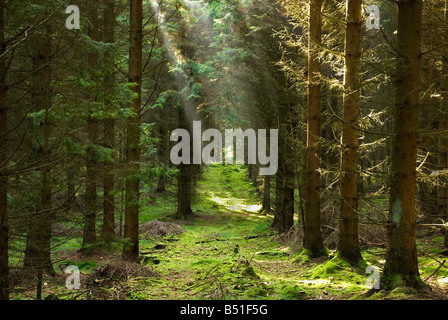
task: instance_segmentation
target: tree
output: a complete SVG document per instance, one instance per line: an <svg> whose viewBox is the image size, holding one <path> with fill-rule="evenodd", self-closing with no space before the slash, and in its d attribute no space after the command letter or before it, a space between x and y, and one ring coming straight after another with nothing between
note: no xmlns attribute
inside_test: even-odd
<svg viewBox="0 0 448 320"><path fill-rule="evenodd" d="M127 122L126 155L126 177L125 188L126 192L125 205L125 225L124 236L129 242L123 248L123 259L139 262L139 243L138 238L139 230L139 199L140 187L139 183L140 139L140 123L142 72L142 44L143 34L142 25L143 13L142 0L130 0L130 40L129 63L129 81L132 85L132 91L134 94L132 101L132 110L134 114L128 118Z"/></svg>
<svg viewBox="0 0 448 320"><path fill-rule="evenodd" d="M415 195L418 117L421 47L422 5L422 0L405 0L397 2L398 10L398 20L396 54L395 105L392 113L393 121L393 128L391 146L391 152L389 214L390 218L388 225L388 245L383 276L387 284L393 286L398 285L394 280L398 277L408 286L416 286L420 283L417 257L415 227Z"/></svg>
<svg viewBox="0 0 448 320"><path fill-rule="evenodd" d="M441 83L443 95L443 107L439 120L439 130L444 131L448 130L448 53L448 49L445 45L442 50L442 79ZM448 173L445 173L438 188L438 198L439 216L448 221ZM439 137L438 170L448 169L448 134L441 132ZM444 13L444 19L445 27L448 22L448 4L445 0ZM445 228L444 243L445 250L448 249L448 230ZM443 35L444 42L448 40L448 33L445 28Z"/></svg>
<svg viewBox="0 0 448 320"><path fill-rule="evenodd" d="M44 270L52 274L55 272L51 261L50 242L54 211L51 206L52 196L51 171L51 163L49 160L51 157L50 145L51 123L49 112L52 104L51 73L52 41L52 27L48 21L44 25L42 34L36 35L33 45L34 52L32 57L33 69L33 88L31 94L31 98L34 111L43 113L43 118L39 124L35 124L36 136L34 151L41 163L39 171L40 177L40 190L35 211L31 220L28 224L28 229L26 247L24 261L24 266L34 268L38 273L37 296L40 300L42 285L42 274ZM48 7L45 7L45 16L49 15Z"/></svg>
<svg viewBox="0 0 448 320"><path fill-rule="evenodd" d="M107 241L111 239L115 234L115 198L113 193L115 185L115 168L113 156L112 159L106 158L104 161L103 188L103 214L102 237ZM106 0L106 7L104 10L104 25L108 27L104 31L104 42L111 44L115 42L115 4L115 0ZM114 102L111 98L115 79L113 70L109 64L113 64L113 57L112 53L106 54L105 64L106 72L104 79L104 83L105 89L108 95L106 98L106 105L111 106ZM115 131L114 133L116 119L113 117L109 117L103 121L103 137L104 141L103 146L112 150L114 149L114 145Z"/></svg>
<svg viewBox="0 0 448 320"><path fill-rule="evenodd" d="M309 250L315 256L319 256L326 253L321 234L320 211L320 177L319 172L320 142L319 140L320 134L320 70L321 64L319 58L319 48L321 44L321 0L310 0L309 13L308 48L309 52L308 59L308 99L307 104L308 108L307 119L307 157L306 180L305 222L304 231L304 248Z"/></svg>
<svg viewBox="0 0 448 320"><path fill-rule="evenodd" d="M345 55L344 91L343 100L343 117L342 115L343 126L341 146L341 180L340 184L341 200L338 250L342 257L351 262L356 264L361 257L358 236L358 198L357 185L358 181L357 176L358 122L358 115L360 106L359 101L359 73L361 53L360 36L362 20L361 11L361 0L347 0L346 16Z"/></svg>

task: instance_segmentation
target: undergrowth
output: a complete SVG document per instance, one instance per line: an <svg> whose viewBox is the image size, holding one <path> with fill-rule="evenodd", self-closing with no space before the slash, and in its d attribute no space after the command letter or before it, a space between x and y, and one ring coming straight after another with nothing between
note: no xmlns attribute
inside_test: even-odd
<svg viewBox="0 0 448 320"><path fill-rule="evenodd" d="M426 241L419 240L420 250L419 262L422 279L426 279L434 288L432 295L421 296L418 292L398 289L392 291L368 289L366 268L370 265L376 266L380 271L384 262L384 248L365 248L362 253L363 259L355 266L343 260L331 249L325 257L314 258L301 248L292 248L290 240L277 234L270 228L273 216L259 212L260 202L254 187L247 177L247 168L243 165L212 165L205 169L197 187L198 194L193 207L194 215L185 221L172 220L175 209L175 192L170 189L142 207L140 221L142 229L140 246L141 264L126 264L120 261L120 239L114 245L94 247L90 255L81 255L72 245L80 242L80 237L71 237L66 246L60 234L56 240L61 245L55 254L57 277L45 276L44 296L61 299L128 299L135 300L158 299L302 299L415 299L445 299L448 286L448 272L440 248L440 234L426 234ZM77 265L81 272L81 289L75 291L65 288L66 275L63 271L67 265ZM13 283L13 299L32 299L34 295L32 281L25 285L20 282L20 275L18 271Z"/></svg>

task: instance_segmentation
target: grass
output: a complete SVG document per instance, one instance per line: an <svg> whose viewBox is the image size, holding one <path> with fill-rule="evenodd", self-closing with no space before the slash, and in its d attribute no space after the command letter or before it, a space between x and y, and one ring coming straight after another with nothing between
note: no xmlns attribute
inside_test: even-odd
<svg viewBox="0 0 448 320"><path fill-rule="evenodd" d="M429 277L428 281L435 286L437 294L420 296L416 292L403 290L370 292L366 284L367 275L365 271L366 265L375 265L381 268L384 261L384 248L371 248L363 252L363 261L358 267L352 266L330 251L330 257L312 258L304 255L300 259L286 242L273 233L270 227L272 216L258 213L260 200L247 176L246 166L237 165L229 166L213 165L204 170L202 179L198 181L196 200L193 207L194 215L186 221L176 221L172 219L176 203L175 192L169 191L159 196L141 210L140 223L156 220L177 223L185 230L181 233L163 238L144 238L139 244L145 258L143 267L155 271L151 276L140 276L132 275L124 282L109 282L96 288L102 291L93 291L92 299L105 295L110 299L119 297L133 300L156 299L262 299L285 300L308 299L413 299L417 297L424 299L437 299L446 297L445 292L448 288L448 275L447 266L439 267L443 258L437 249L442 244L440 235L435 235L420 244L422 250L428 254L419 257L422 278ZM81 283L86 282L98 267L119 260L119 246L109 251L93 251L91 256L80 256L77 251L80 238L73 238L68 241L62 237L52 239L54 244L59 244L56 254L62 267L68 264L77 265L81 271ZM44 296L52 293L67 299L73 297L73 293L64 288L64 278L60 272L58 277L52 278L47 275ZM13 292L16 298L23 299L25 293L22 289ZM79 299L86 299L87 295L80 295ZM155 249L156 244L163 244L159 249Z"/></svg>

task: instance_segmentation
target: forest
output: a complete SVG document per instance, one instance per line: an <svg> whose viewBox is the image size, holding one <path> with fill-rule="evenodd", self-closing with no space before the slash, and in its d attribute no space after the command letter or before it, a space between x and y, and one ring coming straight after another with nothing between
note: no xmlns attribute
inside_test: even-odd
<svg viewBox="0 0 448 320"><path fill-rule="evenodd" d="M446 300L448 292L448 55L448 1L442 0L101 0L0 0L0 300L106 300L209 301L372 300ZM263 304L229 307L228 312L264 315L270 309ZM175 313L212 316L213 309L185 303Z"/></svg>

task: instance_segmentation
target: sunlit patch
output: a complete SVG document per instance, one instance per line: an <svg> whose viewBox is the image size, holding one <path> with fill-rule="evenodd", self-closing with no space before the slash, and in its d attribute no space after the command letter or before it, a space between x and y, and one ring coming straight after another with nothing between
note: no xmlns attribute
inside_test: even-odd
<svg viewBox="0 0 448 320"><path fill-rule="evenodd" d="M437 283L442 286L448 286L448 277L441 277L437 279Z"/></svg>
<svg viewBox="0 0 448 320"><path fill-rule="evenodd" d="M326 279L316 279L314 280L301 280L297 282L300 284L317 285L327 285L331 283L331 281Z"/></svg>
<svg viewBox="0 0 448 320"><path fill-rule="evenodd" d="M261 205L247 205L243 203L244 199L233 198L233 197L224 198L216 196L212 191L208 193L212 196L208 198L208 199L226 208L227 210L237 212L255 212L259 211L262 207Z"/></svg>

